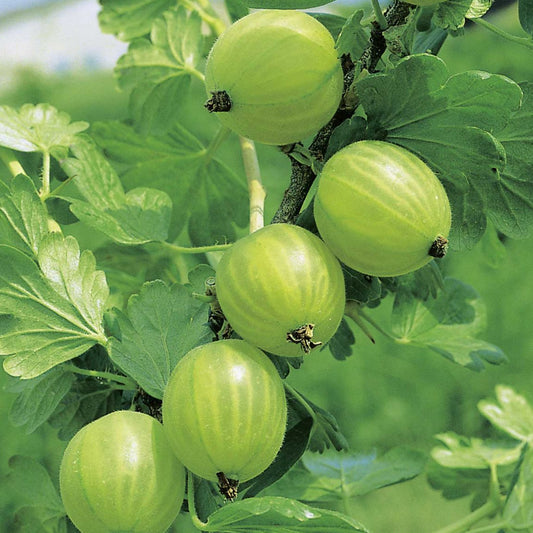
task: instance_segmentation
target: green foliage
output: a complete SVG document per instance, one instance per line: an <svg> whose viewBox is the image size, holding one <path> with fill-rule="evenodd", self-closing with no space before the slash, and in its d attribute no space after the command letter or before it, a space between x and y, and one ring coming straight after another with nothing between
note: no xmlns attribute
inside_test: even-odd
<svg viewBox="0 0 533 533"><path fill-rule="evenodd" d="M219 260L216 244L236 241L248 223L249 196L245 178L253 182L250 159L236 163L238 143L224 130L213 136L214 123L201 106L205 94L202 71L208 48L225 26L207 0L101 0L101 30L130 43L128 50L118 61L115 72L118 87L129 93L129 115L125 120L93 123L75 121L48 103L0 108L0 158L5 164L0 177L0 349L13 398L9 417L12 425L39 436L48 423L65 440L93 420L119 409L138 409L157 417L170 371L191 348L208 342L225 326L215 295L206 291L206 278L213 275ZM483 339L488 313L478 293L469 284L447 277L456 259L451 258L396 278L373 277L344 267L347 300L346 317L325 350L290 362L270 356L286 384L289 418L284 443L274 462L260 475L241 485L237 502L223 504L215 483L192 480L186 507L198 529L215 532L263 531L368 531L348 514L350 501L426 473L432 487L448 499L469 496L473 511L452 531L465 531L484 517L495 517L489 527L512 533L532 528L532 454L533 410L527 400L508 386L497 386L495 400L479 401L478 409L489 422L477 436L463 436L463 427L480 427L466 419L482 388L474 374L470 376L463 406L458 399L465 390L465 368L478 371L507 359L495 343L506 333L497 305L492 312L500 319ZM477 247L485 265L506 267L493 275L492 287L512 268L507 262L508 238L529 237L533 224L533 113L532 84L475 69L450 76L446 63L435 57L449 34L465 53L471 41L466 21L485 16L490 0L447 1L424 8L393 6L386 11L388 30L381 32L372 17L352 8L344 16L312 13L334 36L350 84L331 128L322 130L312 146L285 147L294 171L291 180L279 170L282 154L258 148L270 205L278 205L281 192L298 181L298 171L318 173L324 161L350 142L374 138L404 146L428 163L444 183L453 207L452 250ZM66 532L71 530L53 479L38 461L15 455L1 481L2 526L11 531ZM310 0L225 0L228 18L236 21L253 8L305 9L329 3ZM287 383L302 378L307 392L314 367L330 391L327 396L313 389L313 398L332 409L325 411ZM439 433L431 456L394 443L411 431L423 446L429 426ZM294 219L316 232L311 206L313 190L308 182ZM379 332L391 341L383 349L392 353L379 359L366 354L356 326L374 343ZM407 422L398 390L427 405ZM524 32L533 33L531 0L519 0L518 15ZM527 280L522 275L506 284L509 292L527 299ZM500 44L490 43L472 53L477 58L495 55ZM448 431L441 421L421 419L428 412L449 416ZM368 439L389 452L360 453ZM531 38L506 36L531 52ZM455 367L437 358L422 358L430 351L445 356ZM388 398L382 405L367 407L376 398ZM340 389L349 384L350 404ZM400 438L388 430L400 427Z"/></svg>
<svg viewBox="0 0 533 533"><path fill-rule="evenodd" d="M274 524L288 533L295 533L309 529L327 531L332 533L355 532L366 533L366 529L354 520L337 512L311 507L295 501L280 497L263 497L236 502L230 506L224 506L211 515L207 524L203 525L202 529L209 532L226 533L233 533L244 530L259 533L263 532Z"/></svg>
<svg viewBox="0 0 533 533"><path fill-rule="evenodd" d="M330 450L321 454L310 452L306 452L297 466L290 470L288 474L269 489L270 493L275 494L279 493L292 498L309 502L333 502L366 494L378 489L414 478L422 472L425 466L426 458L422 452L406 448L394 448L381 457L377 457L375 453L364 455L345 451L340 453Z"/></svg>
<svg viewBox="0 0 533 533"><path fill-rule="evenodd" d="M184 7L177 8L165 11L162 16L153 22L149 39L141 38L132 41L126 54L119 59L115 69L118 85L121 89L131 91L130 106L138 131L145 134L152 131L164 132L171 128L179 118L181 95L187 91L192 76L203 77L196 69L203 49L203 38L201 30L201 19L195 11L189 15Z"/></svg>
<svg viewBox="0 0 533 533"><path fill-rule="evenodd" d="M67 533L67 523L64 508L58 491L45 468L38 462L32 458L21 456L13 456L8 463L12 471L2 480L2 486L16 496L17 506L14 510L18 524L22 531L42 531L46 533ZM40 490L35 490L37 486Z"/></svg>
<svg viewBox="0 0 533 533"><path fill-rule="evenodd" d="M71 147L74 158L63 160L62 164L65 171L73 178L77 189L87 201L65 198L69 201L72 213L89 226L105 234L117 243L133 245L154 241L163 241L167 239L172 207L171 200L165 192L153 188L138 187L125 193L117 174L111 165L90 141L80 139Z"/></svg>
<svg viewBox="0 0 533 533"><path fill-rule="evenodd" d="M68 114L61 112L47 104L32 105L27 103L18 111L6 106L0 106L0 145L23 152L35 152L50 153L53 149L56 154L65 153L76 134L87 129L88 125L86 122L76 122L70 123L70 118Z"/></svg>
<svg viewBox="0 0 533 533"><path fill-rule="evenodd" d="M192 243L197 245L234 240L236 235L234 224L243 227L246 223L246 188L236 172L217 159L194 135L179 125L175 125L172 131L162 137L143 137L135 133L133 129L118 123L108 123L95 125L92 132L99 145L103 147L110 158L123 166L121 180L128 189L143 186L148 178L151 186L168 194L173 203L170 238L174 238L186 227Z"/></svg>
<svg viewBox="0 0 533 533"><path fill-rule="evenodd" d="M333 1L334 0L243 0L248 7L266 9L264 8L273 9L302 9L325 5Z"/></svg>
<svg viewBox="0 0 533 533"><path fill-rule="evenodd" d="M170 374L181 357L193 348L210 341L213 334L206 323L207 306L192 297L189 290L181 285L167 286L159 280L144 285L139 294L131 297L125 313L116 312L121 339L110 338L109 348L112 361L128 375L134 378L147 393L161 400Z"/></svg>
<svg viewBox="0 0 533 533"><path fill-rule="evenodd" d="M51 234L39 248L39 258L43 271L26 255L8 246L0 245L0 278L2 285L0 291L0 353L9 356L4 362L4 369L12 375L27 378L36 377L53 367L80 355L96 343L106 342L102 326L103 306L107 297L107 287L103 273L95 269L94 256L88 250L80 254L76 240L71 237L65 239L56 234Z"/></svg>
<svg viewBox="0 0 533 533"><path fill-rule="evenodd" d="M14 177L9 188L0 183L0 191L2 191L0 198L0 219L3 231L1 232L0 242L17 248L31 256L37 257L40 243L48 233L48 214L46 208L41 202L34 185L30 178L21 174Z"/></svg>
<svg viewBox="0 0 533 533"><path fill-rule="evenodd" d="M522 27L525 31L531 35L533 34L533 2L530 0L520 0L518 4L519 8L519 19Z"/></svg>

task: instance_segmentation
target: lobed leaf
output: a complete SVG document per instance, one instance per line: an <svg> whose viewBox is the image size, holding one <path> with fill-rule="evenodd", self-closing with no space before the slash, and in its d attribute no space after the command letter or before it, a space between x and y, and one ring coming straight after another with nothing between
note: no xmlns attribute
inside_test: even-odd
<svg viewBox="0 0 533 533"><path fill-rule="evenodd" d="M518 394L510 387L499 385L496 389L497 402L487 400L483 400L478 403L478 407L481 413L495 426L516 439L523 441L529 440L533 434L533 409L524 397Z"/></svg>
<svg viewBox="0 0 533 533"><path fill-rule="evenodd" d="M533 83L525 83L520 85L524 95L522 105L519 110L512 114L510 121L505 128L497 132L496 136L505 149L507 158L506 164L497 181L488 184L488 189L485 193L490 218L498 230L513 238L523 238L531 234L533 226L533 174L531 170L533 163Z"/></svg>
<svg viewBox="0 0 533 533"><path fill-rule="evenodd" d="M457 30L464 27L467 17L469 19L482 17L491 7L493 0L449 0L438 4L433 19L434 24L438 27L447 30Z"/></svg>
<svg viewBox="0 0 533 533"><path fill-rule="evenodd" d="M134 40L130 45L126 54L119 58L115 68L115 73L120 89L131 91L130 107L138 132L145 133L159 131L167 131L177 121L182 110L182 103L192 77L203 77L196 69L203 52L203 35L201 29L201 19L197 12L188 13L184 6L174 9L170 9L153 22L149 39L143 38Z"/></svg>
<svg viewBox="0 0 533 533"><path fill-rule="evenodd" d="M94 259L89 251L80 256L74 237L63 238L56 234L52 234L40 245L39 256L45 266L46 274L26 255L11 247L0 245L0 354L8 356L4 361L4 369L11 375L29 379L40 375L57 365L80 355L97 343L106 343L101 321L107 288L104 275L94 270Z"/></svg>
<svg viewBox="0 0 533 533"><path fill-rule="evenodd" d="M47 421L62 400L68 393L76 379L73 374L61 366L56 366L38 377L28 380L18 380L6 389L10 392L19 394L12 405L9 415L10 422L17 427L24 427L27 434L31 433Z"/></svg>
<svg viewBox="0 0 533 533"><path fill-rule="evenodd" d="M62 400L48 420L51 426L58 429L58 437L63 440L69 440L83 427L89 423L113 411L130 407L121 403L123 391L117 390L91 378L77 380L69 392Z"/></svg>
<svg viewBox="0 0 533 533"><path fill-rule="evenodd" d="M507 359L498 347L475 337L484 329L486 321L486 310L473 288L457 280L447 278L444 282L444 288L436 299L424 301L415 300L412 294L401 292L397 293L394 303L392 315L392 329L400 343L426 347L456 363L476 371L483 369L484 363L501 364Z"/></svg>
<svg viewBox="0 0 533 533"><path fill-rule="evenodd" d="M355 344L356 340L352 330L347 322L345 318L343 318L335 334L326 345L335 359L340 360L344 360L353 354L353 345Z"/></svg>
<svg viewBox="0 0 533 533"><path fill-rule="evenodd" d="M208 306L194 298L186 287L176 284L169 288L161 281L145 283L139 295L131 296L125 314L117 311L118 322L121 335L120 339L112 338L109 345L110 355L113 362L127 374L135 379L144 390L153 397L162 399L168 379L177 362L191 349L212 340L212 332L207 324Z"/></svg>
<svg viewBox="0 0 533 533"><path fill-rule="evenodd" d="M309 452L303 455L301 463L288 472L286 476L273 486L271 492L280 492L292 498L310 502L332 502L363 495L378 489L414 478L423 471L426 461L426 454L407 448L394 448L381 457L377 457L375 453L367 454L358 454L346 451L340 452L328 450L320 454Z"/></svg>
<svg viewBox="0 0 533 533"><path fill-rule="evenodd" d="M49 104L25 104L18 111L8 106L0 106L0 145L23 152L58 153L65 153L69 146L75 139L77 134L88 128L88 122L70 122L70 117L67 113L61 112Z"/></svg>
<svg viewBox="0 0 533 533"><path fill-rule="evenodd" d="M169 8L176 4L175 0L98 0L102 8L98 16L98 19L102 32L114 34L119 39L125 41L129 41L136 37L140 37L149 33L153 21Z"/></svg>
<svg viewBox="0 0 533 533"><path fill-rule="evenodd" d="M436 439L440 441L440 445L436 446L431 452L432 458L438 463L446 468L484 470L488 470L491 465L509 465L517 462L520 456L521 450L521 445L515 442L484 440L480 439L463 437L452 432L436 435Z"/></svg>
<svg viewBox="0 0 533 533"><path fill-rule="evenodd" d="M369 34L367 30L361 25L361 21L364 15L364 10L358 9L346 20L336 41L336 46L339 58L340 57L345 54L350 56L353 61L357 60L362 54L368 44Z"/></svg>
<svg viewBox="0 0 533 533"><path fill-rule="evenodd" d="M115 122L95 124L92 132L98 143L105 148L110 157L123 167L122 179L127 187L143 186L148 178L152 186L167 193L171 198L173 206L171 221L171 239L187 228L190 239L195 246L236 240L235 226L244 227L247 223L248 198L245 179L208 153L205 146L188 131L177 124L167 135L159 137L144 137L137 134L131 127Z"/></svg>
<svg viewBox="0 0 533 533"><path fill-rule="evenodd" d="M162 191L141 186L125 193L116 171L92 143L84 139L71 146L75 157L62 161L62 166L69 175L73 177L74 184L87 201L74 198L69 199L71 211L83 222L90 227L102 232L118 243L132 245L142 244L152 241L164 241L167 237L172 207L172 203L167 194Z"/></svg>
<svg viewBox="0 0 533 533"><path fill-rule="evenodd" d="M14 246L31 256L36 257L38 252L39 246L44 237L49 233L47 211L40 199L34 184L30 178L24 175L19 175L13 178L10 190L0 183L0 218L4 218L7 227L0 234L1 243Z"/></svg>
<svg viewBox="0 0 533 533"><path fill-rule="evenodd" d="M366 528L353 519L334 511L310 507L297 501L279 497L263 497L238 501L223 507L211 515L206 525L202 527L203 531L221 533L235 533L245 530L251 533L265 533L269 531L282 531L286 533L296 533L307 530L322 531L330 533L353 532L367 533Z"/></svg>
<svg viewBox="0 0 533 533"><path fill-rule="evenodd" d="M522 92L519 86L507 78L476 71L470 71L450 77L443 61L427 53L408 57L399 62L391 73L370 75L357 82L357 92L368 118L368 135L401 145L413 152L425 161L445 183L453 212L453 231L459 236L451 240L452 245L472 246L483 234L486 216L493 217L505 204L505 198L498 192L497 183L507 180L501 173L505 167L506 155L504 147L495 136L495 132L503 129L520 106ZM525 216L523 211L514 216Z"/></svg>
<svg viewBox="0 0 533 533"><path fill-rule="evenodd" d="M16 455L9 458L9 466L11 470L2 481L2 486L12 495L15 506L15 513L31 507L35 518L39 525L46 524L53 527L50 531L66 531L66 514L60 496L47 471L40 463L33 458Z"/></svg>

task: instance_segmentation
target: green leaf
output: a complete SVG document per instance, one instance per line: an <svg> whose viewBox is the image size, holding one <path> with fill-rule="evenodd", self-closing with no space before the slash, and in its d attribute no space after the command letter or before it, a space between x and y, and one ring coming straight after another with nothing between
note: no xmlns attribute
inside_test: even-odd
<svg viewBox="0 0 533 533"><path fill-rule="evenodd" d="M88 250L80 255L77 243L73 237L64 238L57 234L52 234L40 245L39 258L44 272L25 254L11 247L0 245L0 354L8 356L4 361L4 369L11 375L27 379L39 376L54 366L78 356L97 343L105 344L106 340L102 326L103 309L107 298L107 287L103 273L94 270L94 258Z"/></svg>
<svg viewBox="0 0 533 533"><path fill-rule="evenodd" d="M360 24L365 12L361 9L358 9L347 19L336 41L336 46L339 57L345 54L350 56L353 61L356 61L361 55L368 44L369 32Z"/></svg>
<svg viewBox="0 0 533 533"><path fill-rule="evenodd" d="M363 526L351 518L334 511L310 507L297 501L279 497L265 497L261 498L253 498L235 502L230 505L226 505L211 515L206 525L202 527L203 531L221 533L235 533L245 531L252 533L264 533L270 530L282 531L286 533L296 533L307 530L318 531L332 533L355 532L363 533L367 531Z"/></svg>
<svg viewBox="0 0 533 533"><path fill-rule="evenodd" d="M203 35L201 29L201 19L197 12L188 13L184 6L166 11L153 22L150 39L143 38L132 41L126 54L119 58L115 68L115 74L120 88L124 90L133 90L130 103L138 131L145 134L151 131L167 131L178 119L184 97L192 76L201 77L196 67L202 55L203 43Z"/></svg>
<svg viewBox="0 0 533 533"><path fill-rule="evenodd" d="M125 193L115 170L96 147L87 140L80 140L71 148L75 157L63 161L62 166L72 178L77 188L87 201L68 199L71 203L70 209L79 219L90 227L102 232L118 243L132 245L141 244L152 241L164 241L167 237L172 207L172 203L167 194L162 191L141 186Z"/></svg>
<svg viewBox="0 0 533 533"><path fill-rule="evenodd" d="M59 404L68 392L76 379L72 373L58 365L40 376L29 380L16 380L7 390L18 395L12 405L9 416L10 422L15 426L24 427L27 434L31 433L48 420Z"/></svg>
<svg viewBox="0 0 533 533"><path fill-rule="evenodd" d="M340 360L344 360L353 354L353 345L355 344L356 340L352 330L344 318L343 318L334 336L327 344L327 346L335 359Z"/></svg>
<svg viewBox="0 0 533 533"><path fill-rule="evenodd" d="M458 364L477 371L483 369L485 363L500 364L506 360L505 356L499 348L475 337L485 328L486 314L484 306L473 288L457 280L447 278L444 282L444 288L436 299L421 301L415 300L412 294L400 292L395 300L392 316L392 331L398 338L398 342L428 348Z"/></svg>
<svg viewBox="0 0 533 533"><path fill-rule="evenodd" d="M483 400L478 403L478 407L481 413L495 426L516 439L523 441L528 440L533 434L533 409L524 397L516 393L512 388L501 385L496 386L497 403L489 400Z"/></svg>
<svg viewBox="0 0 533 533"><path fill-rule="evenodd" d="M12 495L15 506L15 513L25 508L32 508L38 521L49 526L45 531L66 531L66 514L60 496L47 471L38 461L29 457L14 455L9 460L10 473L2 481L2 487Z"/></svg>
<svg viewBox="0 0 533 533"><path fill-rule="evenodd" d="M367 303L370 301L378 299L382 294L382 285L379 278L360 273L342 264L342 268L345 281L346 293L346 299L356 301L360 303Z"/></svg>
<svg viewBox="0 0 533 533"><path fill-rule="evenodd" d="M444 288L444 281L442 274L436 261L433 260L421 268L411 273L397 277L389 278L382 278L381 283L388 291L397 293L396 298L398 299L412 297L418 300L427 300L429 297L436 298L439 291Z"/></svg>
<svg viewBox="0 0 533 533"><path fill-rule="evenodd" d="M58 437L63 440L69 440L83 427L94 420L119 409L130 408L122 403L122 390L118 390L100 380L90 377L83 378L79 376L66 396L61 401L48 421L52 427L58 429ZM99 361L109 362L102 348ZM93 369L97 365L91 365Z"/></svg>
<svg viewBox="0 0 533 533"><path fill-rule="evenodd" d="M91 133L114 161L123 167L122 180L128 188L145 184L148 178L150 185L167 193L172 200L171 238L177 237L186 227L193 245L204 245L219 242L234 241L236 237L235 226L243 227L247 224L248 198L245 178L237 175L228 167L209 153L199 140L181 126L176 125L168 135L157 137L143 137L127 126L116 122L95 124Z"/></svg>
<svg viewBox="0 0 533 533"><path fill-rule="evenodd" d="M77 134L89 127L87 122L70 122L70 116L64 112L60 112L54 107L48 104L25 104L18 111L8 106L0 106L0 145L19 151L26 152L58 153L65 154L70 144L74 141Z"/></svg>
<svg viewBox="0 0 533 533"><path fill-rule="evenodd" d="M484 222L487 215L493 217L507 200L496 190L505 164L505 149L493 134L507 125L513 112L519 108L522 92L519 86L507 78L478 71L469 71L449 77L445 64L435 56L421 54L402 59L391 73L369 75L358 82L357 91L368 118L370 136L382 138L407 148L423 159L446 184L452 206L454 231L460 230L460 245L472 246L481 236L485 228L477 228ZM469 226L471 214L476 222ZM459 244L451 240L452 246Z"/></svg>
<svg viewBox="0 0 533 533"><path fill-rule="evenodd" d="M39 265L50 286L62 297L74 306L86 325L88 325L92 331L102 333L102 320L109 293L104 273L96 269L96 263L93 253L87 250L80 253L79 246L75 238L71 236L65 237L57 233L52 233L43 241L38 254Z"/></svg>
<svg viewBox="0 0 533 533"><path fill-rule="evenodd" d="M170 375L178 361L191 349L212 340L212 332L207 324L208 306L194 298L186 287L176 284L168 288L161 280L144 284L140 294L131 297L125 314L118 312L118 320L121 332L121 340L112 338L110 342L110 357L124 372L135 379L145 391L152 396L161 399Z"/></svg>
<svg viewBox="0 0 533 533"><path fill-rule="evenodd" d="M311 12L307 14L312 16L328 29L328 30L336 41L346 21L344 17L336 15L329 13L321 13Z"/></svg>
<svg viewBox="0 0 533 533"><path fill-rule="evenodd" d="M321 452L329 448L334 448L337 450L348 449L348 443L341 431L337 421L333 415L300 394L296 395L287 393L289 402L300 419L304 419L310 416L311 412L314 423L310 441L309 442L309 450Z"/></svg>
<svg viewBox="0 0 533 533"><path fill-rule="evenodd" d="M1 233L1 243L15 246L29 255L36 257L40 243L48 232L48 214L38 195L37 191L31 179L24 175L19 175L12 179L10 191L0 184L0 218L4 216L7 225L6 231Z"/></svg>
<svg viewBox="0 0 533 533"><path fill-rule="evenodd" d="M525 83L520 86L524 95L521 108L513 114L507 126L501 131L497 132L496 136L504 147L507 155L507 162L497 181L490 184L490 188L487 195L490 217L496 228L505 234L513 238L523 238L530 234L533 227L533 174L531 170L533 163L533 83Z"/></svg>
<svg viewBox="0 0 533 533"><path fill-rule="evenodd" d="M325 5L330 3L334 0L242 0L249 8L272 9L303 9Z"/></svg>
<svg viewBox="0 0 533 533"><path fill-rule="evenodd" d="M153 21L169 8L177 3L175 0L99 0L102 9L99 14L98 18L101 30L105 33L109 33L113 34L121 40L125 41L129 41L136 37L144 36L149 33Z"/></svg>
<svg viewBox="0 0 533 533"><path fill-rule="evenodd" d="M518 5L519 17L520 23L523 29L528 33L533 36L533 0L519 0Z"/></svg>
<svg viewBox="0 0 533 533"><path fill-rule="evenodd" d="M465 26L465 18L478 18L483 16L491 7L493 0L449 0L438 4L433 19L434 24L442 29L451 30L456 30Z"/></svg>
<svg viewBox="0 0 533 533"><path fill-rule="evenodd" d="M533 450L529 446L523 455L519 471L518 477L506 502L503 512L503 517L507 525L512 528L521 531L530 531L533 526Z"/></svg>
<svg viewBox="0 0 533 533"><path fill-rule="evenodd" d="M483 470L489 469L491 465L509 465L517 462L520 457L521 449L521 445L514 442L485 440L474 438L469 438L458 435L452 432L437 435L434 437L442 443L431 450L431 457L438 463L446 468Z"/></svg>
<svg viewBox="0 0 533 533"><path fill-rule="evenodd" d="M292 498L310 502L333 502L366 494L378 489L412 479L423 471L426 460L425 454L408 448L394 448L381 457L377 457L375 453L366 455L347 452L336 452L330 449L321 454L308 452L303 456L300 464L294 468L272 488L272 492L280 492Z"/></svg>
<svg viewBox="0 0 533 533"><path fill-rule="evenodd" d="M245 0L224 0L225 5L231 20L233 22L245 16L249 13L249 10L244 1Z"/></svg>

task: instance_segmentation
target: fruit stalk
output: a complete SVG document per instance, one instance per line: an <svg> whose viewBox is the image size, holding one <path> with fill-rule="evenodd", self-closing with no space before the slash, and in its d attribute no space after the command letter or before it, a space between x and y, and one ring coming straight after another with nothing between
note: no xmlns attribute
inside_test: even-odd
<svg viewBox="0 0 533 533"><path fill-rule="evenodd" d="M318 132L309 148L310 153L320 162L324 159L331 135L336 127L353 115L355 109L346 109L343 105L344 99L354 77L355 68L358 72L364 69L372 71L385 51L383 31L376 22L370 38L369 44L355 65L343 55L342 61L345 81L343 95L340 107L330 121ZM316 178L316 174L312 168L297 161L292 157L289 149L287 154L291 161L292 169L290 183L285 192L279 207L271 222L276 223L294 223L299 214L311 186ZM404 24L410 12L415 6L396 0L384 15L388 28Z"/></svg>

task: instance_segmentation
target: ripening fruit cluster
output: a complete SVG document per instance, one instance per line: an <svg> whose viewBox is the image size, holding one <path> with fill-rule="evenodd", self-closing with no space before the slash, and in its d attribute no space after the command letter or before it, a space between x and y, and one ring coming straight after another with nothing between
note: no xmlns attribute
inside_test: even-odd
<svg viewBox="0 0 533 533"><path fill-rule="evenodd" d="M236 497L238 484L258 476L273 462L282 445L287 421L287 407L283 383L272 361L264 352L286 357L298 357L326 344L335 334L345 310L345 284L340 262L367 275L398 276L418 269L433 258L444 255L451 222L450 206L444 188L428 166L412 153L391 143L371 140L353 143L329 158L321 172L314 203L314 217L322 239L301 227L285 224L269 225L236 242L222 257L216 273L216 300L227 323L224 332L228 338L233 330L242 338L221 340L194 348L178 362L167 384L162 404L163 424L145 414L120 410L94 421L78 432L66 448L60 471L61 494L68 514L81 533L164 533L178 515L185 494L185 468L197 476L216 483L228 500ZM212 98L207 106L218 113L222 122L242 135L270 144L289 144L315 132L329 120L339 105L344 80L330 33L313 18L300 12L263 10L243 18L228 29L216 42L207 61L206 84Z"/></svg>

